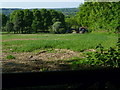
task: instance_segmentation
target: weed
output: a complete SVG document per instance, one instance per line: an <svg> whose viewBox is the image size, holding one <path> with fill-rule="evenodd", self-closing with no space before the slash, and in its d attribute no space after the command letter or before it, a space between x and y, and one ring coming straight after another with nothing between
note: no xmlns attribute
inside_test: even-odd
<svg viewBox="0 0 120 90"><path fill-rule="evenodd" d="M15 59L15 56L11 55L7 55L6 59Z"/></svg>
<svg viewBox="0 0 120 90"><path fill-rule="evenodd" d="M48 68L42 68L39 70L43 72L44 71L48 71Z"/></svg>

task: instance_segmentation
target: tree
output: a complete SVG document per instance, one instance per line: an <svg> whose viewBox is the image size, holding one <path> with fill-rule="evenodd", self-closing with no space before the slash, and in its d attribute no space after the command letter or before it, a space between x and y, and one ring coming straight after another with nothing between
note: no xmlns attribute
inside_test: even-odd
<svg viewBox="0 0 120 90"><path fill-rule="evenodd" d="M2 13L2 26L4 27L6 25L7 21L7 16L6 15Z"/></svg>
<svg viewBox="0 0 120 90"><path fill-rule="evenodd" d="M36 34L38 31L39 28L41 30L43 26L43 22L42 18L41 13L38 9L34 9L32 10L33 16L32 29L35 30Z"/></svg>
<svg viewBox="0 0 120 90"><path fill-rule="evenodd" d="M33 19L33 14L29 9L25 9L24 11L23 9L24 15L23 19L24 21L24 27L25 33L31 33L31 27Z"/></svg>
<svg viewBox="0 0 120 90"><path fill-rule="evenodd" d="M70 28L78 29L79 28L79 24L78 23L76 17L69 17L71 18L66 18L65 20L67 29L72 29Z"/></svg>
<svg viewBox="0 0 120 90"><path fill-rule="evenodd" d="M55 22L52 26L52 31L50 32L60 34L62 33L65 33L65 30L63 24L60 22Z"/></svg>
<svg viewBox="0 0 120 90"><path fill-rule="evenodd" d="M64 25L65 23L65 17L63 13L62 12L58 12L59 18L58 16L60 23L61 21Z"/></svg>
<svg viewBox="0 0 120 90"><path fill-rule="evenodd" d="M14 25L12 22L8 21L6 24L6 31L8 31L8 33L15 30L13 30L14 28L13 29Z"/></svg>
<svg viewBox="0 0 120 90"><path fill-rule="evenodd" d="M79 12L77 14L76 20L77 18L78 20L79 25L83 26L87 26L90 28L88 29L97 30L104 30L109 31L116 32L117 27L119 27L120 26L119 22L120 22L119 20L120 16L120 8L119 10L120 3L118 2L85 2L84 4L80 5L79 10Z"/></svg>
<svg viewBox="0 0 120 90"><path fill-rule="evenodd" d="M10 15L10 22L14 23L16 18L15 17L17 16L15 16L17 12L17 10L14 10Z"/></svg>
<svg viewBox="0 0 120 90"><path fill-rule="evenodd" d="M51 17L52 22L51 24L52 26L55 22L59 21L59 16L58 12L52 9L49 10Z"/></svg>
<svg viewBox="0 0 120 90"><path fill-rule="evenodd" d="M51 19L52 21L50 13L47 9L41 9L40 11L42 16L43 24L43 28L41 29L46 30L49 28L50 25L51 27L52 23Z"/></svg>
<svg viewBox="0 0 120 90"><path fill-rule="evenodd" d="M2 22L2 15L0 13L0 30L1 32Z"/></svg>
<svg viewBox="0 0 120 90"><path fill-rule="evenodd" d="M0 30L1 28L4 32L5 29L4 28L6 24L7 20L7 16L5 14L1 13L0 16Z"/></svg>
<svg viewBox="0 0 120 90"><path fill-rule="evenodd" d="M24 14L23 10L15 10L10 16L10 20L14 25L14 32L17 33L15 32L19 33L23 33L24 23L24 19L23 21Z"/></svg>
<svg viewBox="0 0 120 90"><path fill-rule="evenodd" d="M23 33L24 23L23 16L24 18L24 12L21 10L19 10L16 15L16 23L17 25L20 29L21 33Z"/></svg>

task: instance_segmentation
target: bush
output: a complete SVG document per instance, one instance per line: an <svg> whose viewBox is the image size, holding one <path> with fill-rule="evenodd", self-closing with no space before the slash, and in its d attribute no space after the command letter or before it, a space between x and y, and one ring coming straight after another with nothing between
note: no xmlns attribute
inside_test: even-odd
<svg viewBox="0 0 120 90"><path fill-rule="evenodd" d="M15 56L11 55L9 55L5 58L10 59L15 59Z"/></svg>
<svg viewBox="0 0 120 90"><path fill-rule="evenodd" d="M87 53L87 57L83 59L78 60L80 61L73 62L73 64L87 65L94 66L103 66L107 67L105 66L114 67L118 67L116 68L120 67L120 60L119 56L120 58L120 54L119 50L115 49L111 47L107 50L105 50L103 46L100 44L96 47L96 52Z"/></svg>
<svg viewBox="0 0 120 90"><path fill-rule="evenodd" d="M87 58L89 61L88 62L92 65L108 66L115 67L120 67L120 62L119 58L120 56L120 52L117 51L119 50L115 50L115 49L111 47L107 50L105 50L103 46L101 44L96 47L97 51L94 53L90 54L89 53Z"/></svg>

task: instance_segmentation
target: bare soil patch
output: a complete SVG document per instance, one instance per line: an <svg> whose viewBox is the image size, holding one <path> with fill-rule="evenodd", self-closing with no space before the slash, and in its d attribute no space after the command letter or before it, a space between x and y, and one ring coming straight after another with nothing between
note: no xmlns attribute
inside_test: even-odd
<svg viewBox="0 0 120 90"><path fill-rule="evenodd" d="M54 51L53 52L49 52L44 50L41 50L36 53L30 52L18 53L14 52L10 53L2 53L2 58L3 72L29 72L40 71L44 71L48 70L46 71L53 70L51 71L58 70L67 70L71 69L71 63L69 62L65 62L70 59L68 58L76 57L80 57L80 52L75 52L70 50L64 49L54 49ZM11 55L15 56L15 59L6 59L7 55Z"/></svg>

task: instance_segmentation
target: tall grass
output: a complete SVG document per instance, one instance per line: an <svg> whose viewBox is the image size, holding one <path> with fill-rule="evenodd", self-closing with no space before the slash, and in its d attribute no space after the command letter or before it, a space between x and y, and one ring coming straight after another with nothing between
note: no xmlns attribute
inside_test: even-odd
<svg viewBox="0 0 120 90"><path fill-rule="evenodd" d="M94 49L98 44L102 44L105 48L114 47L115 47L118 38L116 34L97 33L90 33L88 34L16 34L2 35L3 42L2 43L3 49L10 50L10 52L29 52L39 49L50 49L48 48L68 49L76 51L80 51L86 49ZM24 40L24 39L28 39L29 40ZM30 40L33 39L35 40ZM22 40L19 40L20 39Z"/></svg>

